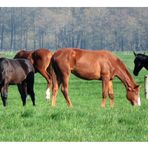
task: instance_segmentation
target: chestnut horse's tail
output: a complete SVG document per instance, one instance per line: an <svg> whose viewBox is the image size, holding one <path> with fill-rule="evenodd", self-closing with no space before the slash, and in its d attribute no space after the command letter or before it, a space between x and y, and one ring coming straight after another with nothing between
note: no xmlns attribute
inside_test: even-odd
<svg viewBox="0 0 148 148"><path fill-rule="evenodd" d="M56 96L61 83L61 73L59 67L55 58L54 55L53 55L51 59L50 66L49 65L49 70L48 71L52 79L52 106L56 106Z"/></svg>
<svg viewBox="0 0 148 148"><path fill-rule="evenodd" d="M53 90L58 82L57 75L58 71L57 70L57 66L53 56L52 57L50 63L47 69L47 73L48 72L50 77L52 81L52 90Z"/></svg>

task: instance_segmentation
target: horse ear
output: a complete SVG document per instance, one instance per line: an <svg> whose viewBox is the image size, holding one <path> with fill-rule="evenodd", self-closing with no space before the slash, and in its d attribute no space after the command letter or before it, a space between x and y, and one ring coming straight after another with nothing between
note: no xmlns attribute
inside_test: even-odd
<svg viewBox="0 0 148 148"><path fill-rule="evenodd" d="M133 53L135 56L136 58L137 55L134 50Z"/></svg>
<svg viewBox="0 0 148 148"><path fill-rule="evenodd" d="M142 85L138 85L134 88L139 88L140 90L141 86Z"/></svg>

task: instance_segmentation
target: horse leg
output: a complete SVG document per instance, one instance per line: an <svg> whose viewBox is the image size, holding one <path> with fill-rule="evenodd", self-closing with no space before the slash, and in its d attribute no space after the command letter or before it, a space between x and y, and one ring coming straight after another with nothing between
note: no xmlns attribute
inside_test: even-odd
<svg viewBox="0 0 148 148"><path fill-rule="evenodd" d="M1 89L1 96L4 108L7 104L7 100L8 92L8 85L4 85Z"/></svg>
<svg viewBox="0 0 148 148"><path fill-rule="evenodd" d="M55 83L52 88L52 105L53 107L56 106L56 98L59 87L60 84L56 83Z"/></svg>
<svg viewBox="0 0 148 148"><path fill-rule="evenodd" d="M34 73L33 72L29 73L29 75L27 77L27 82L26 80L27 84L27 92L30 96L34 107L35 105L35 99L34 86Z"/></svg>
<svg viewBox="0 0 148 148"><path fill-rule="evenodd" d="M57 77L54 72L53 77L52 83L53 81L52 90L52 105L53 107L56 106L56 98L58 90L61 84L61 82L60 78L57 78Z"/></svg>
<svg viewBox="0 0 148 148"><path fill-rule="evenodd" d="M19 93L20 93L23 105L24 107L26 104L27 90L26 82L25 84L24 82L21 84L16 85L18 86Z"/></svg>
<svg viewBox="0 0 148 148"><path fill-rule="evenodd" d="M102 102L101 106L104 107L106 106L106 99L108 95L109 85L108 86L109 80L109 79L105 77L105 78L102 79Z"/></svg>
<svg viewBox="0 0 148 148"><path fill-rule="evenodd" d="M62 85L62 89L61 89L64 96L66 100L68 107L72 107L72 104L70 98L68 94L68 87L69 75L65 75L63 78Z"/></svg>
<svg viewBox="0 0 148 148"><path fill-rule="evenodd" d="M51 99L50 98L50 92L51 80L49 75L47 71L43 69L38 69L39 73L46 79L47 83L46 97L47 100Z"/></svg>
<svg viewBox="0 0 148 148"><path fill-rule="evenodd" d="M114 105L114 94L112 81L110 79L109 84L109 94L110 102L110 106L113 107Z"/></svg>

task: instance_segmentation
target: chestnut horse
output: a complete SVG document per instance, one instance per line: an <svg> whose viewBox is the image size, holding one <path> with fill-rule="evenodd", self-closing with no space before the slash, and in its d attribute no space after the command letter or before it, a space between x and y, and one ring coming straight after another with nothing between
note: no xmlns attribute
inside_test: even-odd
<svg viewBox="0 0 148 148"><path fill-rule="evenodd" d="M50 89L51 79L47 71L47 67L49 66L52 55L52 52L51 51L47 49L42 48L40 49L28 51L26 50L21 50L17 53L16 54L14 58L24 58L30 60L33 65L35 69L35 72L39 72L47 81L46 99L48 99L46 100L50 99Z"/></svg>
<svg viewBox="0 0 148 148"><path fill-rule="evenodd" d="M131 102L132 105L141 105L139 93L140 93L140 89L138 85L136 83L127 69L123 62L109 51L105 50L95 50L97 51L71 48L64 48L56 51L53 55L51 61L51 65L50 69L52 72L53 83L52 102L52 106L56 106L56 97L59 86L62 85L61 89L64 96L66 100L68 106L71 107L72 105L68 92L68 85L70 74L71 73L75 75L80 78L87 80L102 80L102 102L101 106L104 107L106 106L106 99L108 95L110 99L110 106L113 107L114 103L114 96L112 80L116 76L122 81L125 86L126 90L126 95L127 99Z"/></svg>

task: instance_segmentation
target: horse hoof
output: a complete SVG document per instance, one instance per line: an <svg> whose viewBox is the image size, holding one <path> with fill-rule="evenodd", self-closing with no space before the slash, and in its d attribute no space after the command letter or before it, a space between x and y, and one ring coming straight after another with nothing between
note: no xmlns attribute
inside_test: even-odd
<svg viewBox="0 0 148 148"><path fill-rule="evenodd" d="M50 96L46 96L46 101L49 101L50 100Z"/></svg>

